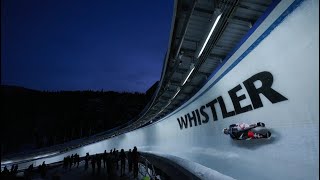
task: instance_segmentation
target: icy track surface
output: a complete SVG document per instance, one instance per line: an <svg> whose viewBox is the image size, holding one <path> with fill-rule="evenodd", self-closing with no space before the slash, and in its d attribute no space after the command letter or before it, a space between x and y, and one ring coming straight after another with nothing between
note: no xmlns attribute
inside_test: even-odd
<svg viewBox="0 0 320 180"><path fill-rule="evenodd" d="M315 0L296 1L292 0L285 0L273 5L258 27L253 27L247 38L225 62L218 71L214 73L202 89L186 103L160 121L149 126L103 141L80 148L54 157L43 159L33 162L37 167L44 159L48 163L62 160L64 156L78 153L83 157L87 151L91 154L99 153L114 148L127 150L136 146L142 151L151 151L166 154L168 158L175 157L182 161L195 163L235 179L254 180L284 179L297 180L312 180L319 179L319 57L319 2ZM244 122L249 124L259 122L265 122L267 128L272 132L272 138L268 139L245 141L234 141L222 133L222 129L234 123ZM236 113L235 104L237 100L241 107L247 111L240 113L238 108ZM279 101L274 91L286 98ZM239 98L233 103L230 94ZM268 90L259 93L259 88ZM222 99L225 105L220 105Z"/></svg>

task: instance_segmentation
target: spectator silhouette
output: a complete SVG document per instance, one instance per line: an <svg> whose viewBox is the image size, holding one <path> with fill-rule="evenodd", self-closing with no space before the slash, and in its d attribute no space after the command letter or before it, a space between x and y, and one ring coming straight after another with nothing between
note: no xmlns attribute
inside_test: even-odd
<svg viewBox="0 0 320 180"><path fill-rule="evenodd" d="M108 176L111 176L112 170L112 150L110 150L110 152L107 156L107 170Z"/></svg>
<svg viewBox="0 0 320 180"><path fill-rule="evenodd" d="M71 158L69 155L69 160L68 165L69 163L69 168L70 170L73 162L73 155L72 153Z"/></svg>
<svg viewBox="0 0 320 180"><path fill-rule="evenodd" d="M70 160L69 168L70 167L71 168L73 164L74 160L74 155L72 153Z"/></svg>
<svg viewBox="0 0 320 180"><path fill-rule="evenodd" d="M116 152L114 149L112 156L112 174L114 174L117 168L117 163Z"/></svg>
<svg viewBox="0 0 320 180"><path fill-rule="evenodd" d="M10 176L13 176L14 172L15 165L13 164L11 167L10 171L9 175L10 173Z"/></svg>
<svg viewBox="0 0 320 180"><path fill-rule="evenodd" d="M95 173L95 167L96 161L95 160L95 156L92 156L91 160L92 170L92 175L96 174Z"/></svg>
<svg viewBox="0 0 320 180"><path fill-rule="evenodd" d="M18 165L15 165L15 166L14 170L13 175L16 176L18 172Z"/></svg>
<svg viewBox="0 0 320 180"><path fill-rule="evenodd" d="M107 163L107 154L105 149L103 156L103 161L104 169L106 167Z"/></svg>
<svg viewBox="0 0 320 180"><path fill-rule="evenodd" d="M133 164L132 159L132 153L130 148L129 150L128 155L127 159L128 158L129 172L133 171L132 170L132 164L133 166L132 162Z"/></svg>
<svg viewBox="0 0 320 180"><path fill-rule="evenodd" d="M100 174L101 164L101 156L98 154L96 154L97 170L97 174L99 175Z"/></svg>
<svg viewBox="0 0 320 180"><path fill-rule="evenodd" d="M125 162L126 158L126 155L124 151L124 149L123 150L122 148L119 156L121 163L120 173L122 177L125 173L125 164L126 160Z"/></svg>
<svg viewBox="0 0 320 180"><path fill-rule="evenodd" d="M30 166L29 164L29 166L24 172L25 179L30 180L28 179L32 179L33 165L32 163Z"/></svg>
<svg viewBox="0 0 320 180"><path fill-rule="evenodd" d="M76 160L77 154L78 153L74 154L72 162L72 166L75 166L76 164Z"/></svg>
<svg viewBox="0 0 320 180"><path fill-rule="evenodd" d="M80 158L79 154L76 154L75 157L75 162L74 162L76 166L77 163L77 169L79 167L80 159Z"/></svg>
<svg viewBox="0 0 320 180"><path fill-rule="evenodd" d="M67 157L67 169L70 167L71 159L70 155L68 156Z"/></svg>
<svg viewBox="0 0 320 180"><path fill-rule="evenodd" d="M63 168L66 169L67 167L67 159L68 158L64 157L63 162Z"/></svg>
<svg viewBox="0 0 320 180"><path fill-rule="evenodd" d="M134 177L135 178L139 177L138 176L138 168L139 158L139 154L135 145L134 148L132 152L133 169Z"/></svg>
<svg viewBox="0 0 320 180"><path fill-rule="evenodd" d="M5 166L2 172L2 177L9 177L10 173L6 166Z"/></svg>
<svg viewBox="0 0 320 180"><path fill-rule="evenodd" d="M42 178L45 178L47 169L45 162L44 160L42 164L40 167L40 173Z"/></svg>
<svg viewBox="0 0 320 180"><path fill-rule="evenodd" d="M85 170L89 169L88 168L89 158L89 153L86 153L85 160Z"/></svg>
<svg viewBox="0 0 320 180"><path fill-rule="evenodd" d="M119 159L120 161L119 156L119 152L117 149L115 154L116 164L116 169L119 170Z"/></svg>

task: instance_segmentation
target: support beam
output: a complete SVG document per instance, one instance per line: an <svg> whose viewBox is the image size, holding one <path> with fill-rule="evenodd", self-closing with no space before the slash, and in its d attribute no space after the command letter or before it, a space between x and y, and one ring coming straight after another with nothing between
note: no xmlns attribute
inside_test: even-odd
<svg viewBox="0 0 320 180"><path fill-rule="evenodd" d="M182 69L180 68L176 70L176 73L184 74L189 71L187 70L189 69ZM210 76L211 74L212 73L208 73L199 71L194 73L196 74L205 75L206 76Z"/></svg>
<svg viewBox="0 0 320 180"><path fill-rule="evenodd" d="M178 45L178 46L175 53L174 59L177 59L178 56L184 40L189 24L190 20L191 17L195 8L196 4L197 1L195 0L193 2L192 9L191 9L186 22L184 23L183 28L183 32L182 37L179 42Z"/></svg>
<svg viewBox="0 0 320 180"><path fill-rule="evenodd" d="M246 26L250 28L251 28L255 21L251 19L244 18L242 17L234 16L230 18L229 17L228 22L229 22L237 24Z"/></svg>

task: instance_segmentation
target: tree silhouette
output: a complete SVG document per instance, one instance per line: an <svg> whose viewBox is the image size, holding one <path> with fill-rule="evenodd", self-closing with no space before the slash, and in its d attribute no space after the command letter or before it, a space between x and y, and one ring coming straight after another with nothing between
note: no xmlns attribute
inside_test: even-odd
<svg viewBox="0 0 320 180"><path fill-rule="evenodd" d="M137 116L142 110L150 98L143 93L133 92L126 92L102 91L104 90L94 91L90 90L84 91L58 91L54 92L44 91L37 91L19 87L5 86L1 86L1 100L2 106L0 116L2 121L1 134L2 154L27 150L21 148L30 143L35 148L43 147L61 143L74 139L85 137L116 127L127 122ZM47 139L46 143L43 139Z"/></svg>

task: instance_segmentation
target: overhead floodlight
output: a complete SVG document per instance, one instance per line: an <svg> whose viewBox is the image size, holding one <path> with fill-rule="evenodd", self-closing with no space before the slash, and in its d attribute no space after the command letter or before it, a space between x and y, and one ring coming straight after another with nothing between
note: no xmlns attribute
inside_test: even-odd
<svg viewBox="0 0 320 180"><path fill-rule="evenodd" d="M164 105L164 108L161 110L163 110L168 106L170 105L171 101L170 99L165 107Z"/></svg>
<svg viewBox="0 0 320 180"><path fill-rule="evenodd" d="M186 83L190 75L191 75L195 68L194 64L192 63L190 66L189 72L187 76L182 84L182 86Z"/></svg>
<svg viewBox="0 0 320 180"><path fill-rule="evenodd" d="M177 91L173 97L170 99L173 99L177 96L181 89L180 88L179 86L177 89Z"/></svg>
<svg viewBox="0 0 320 180"><path fill-rule="evenodd" d="M196 54L196 58L199 58L201 55L209 40L214 30L220 19L222 15L221 11L218 9L217 8L214 12L212 20L212 22L209 27L210 27L210 29L206 34L206 38L202 40L203 41L199 44L201 44L200 49L199 47Z"/></svg>
<svg viewBox="0 0 320 180"><path fill-rule="evenodd" d="M164 106L154 117L161 113L164 109L165 111L165 108L171 104L171 100L168 101L170 102L166 103L168 104Z"/></svg>
<svg viewBox="0 0 320 180"><path fill-rule="evenodd" d="M156 116L162 112L165 108L164 108L158 112L155 116Z"/></svg>

